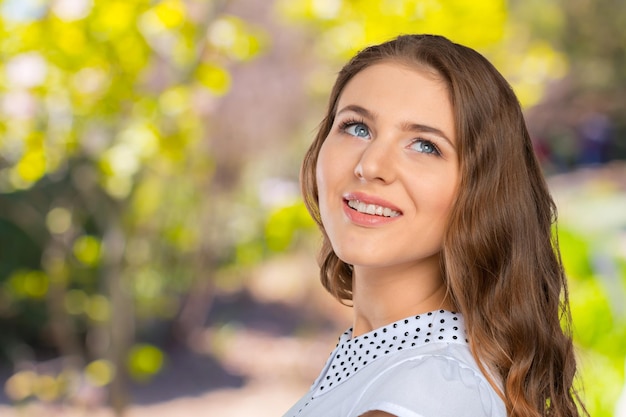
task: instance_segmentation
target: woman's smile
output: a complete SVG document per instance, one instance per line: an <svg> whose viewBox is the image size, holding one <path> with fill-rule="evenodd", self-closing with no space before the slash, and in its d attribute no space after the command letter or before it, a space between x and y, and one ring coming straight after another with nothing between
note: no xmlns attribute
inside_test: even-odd
<svg viewBox="0 0 626 417"><path fill-rule="evenodd" d="M402 211L396 206L379 197L373 196L360 192L352 192L343 196L344 204L344 211L348 219L356 225L365 226L376 226L383 225L396 220L402 215Z"/></svg>

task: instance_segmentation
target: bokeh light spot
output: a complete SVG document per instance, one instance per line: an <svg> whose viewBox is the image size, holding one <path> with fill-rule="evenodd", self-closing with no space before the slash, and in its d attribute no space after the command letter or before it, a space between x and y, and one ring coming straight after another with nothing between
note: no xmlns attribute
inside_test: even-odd
<svg viewBox="0 0 626 417"><path fill-rule="evenodd" d="M113 379L115 375L115 367L109 360L100 359L92 362L85 367L85 376L88 382L92 385L97 387L101 387L110 384Z"/></svg>
<svg viewBox="0 0 626 417"><path fill-rule="evenodd" d="M76 259L85 265L90 266L96 265L100 259L101 243L96 237L86 235L78 238L75 240L73 248L73 252Z"/></svg>
<svg viewBox="0 0 626 417"><path fill-rule="evenodd" d="M70 229L72 222L72 217L71 213L68 209L61 207L56 207L51 210L46 217L46 225L49 231L54 234L62 234L66 232Z"/></svg>
<svg viewBox="0 0 626 417"><path fill-rule="evenodd" d="M5 392L10 399L16 402L22 401L33 395L35 386L37 379L37 374L32 371L20 371L10 377L5 384Z"/></svg>
<svg viewBox="0 0 626 417"><path fill-rule="evenodd" d="M130 351L128 357L128 368L131 375L138 380L147 380L160 371L164 363L165 358L163 352L158 348L152 345L146 344L136 344Z"/></svg>

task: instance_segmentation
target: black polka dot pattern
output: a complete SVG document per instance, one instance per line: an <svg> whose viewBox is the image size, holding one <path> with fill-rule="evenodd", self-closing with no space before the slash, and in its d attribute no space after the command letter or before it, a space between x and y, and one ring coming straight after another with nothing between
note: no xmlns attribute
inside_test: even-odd
<svg viewBox="0 0 626 417"><path fill-rule="evenodd" d="M337 346L326 366L326 371L316 382L317 388L314 397L330 390L345 381L372 362L380 358L403 350L415 348L430 343L467 343L465 331L459 314L444 310L439 310L401 320L352 339L352 328L340 336Z"/></svg>

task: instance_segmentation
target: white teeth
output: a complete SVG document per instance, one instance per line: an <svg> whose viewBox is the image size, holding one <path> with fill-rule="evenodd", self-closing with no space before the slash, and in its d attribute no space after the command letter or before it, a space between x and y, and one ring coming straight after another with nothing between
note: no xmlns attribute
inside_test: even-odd
<svg viewBox="0 0 626 417"><path fill-rule="evenodd" d="M354 209L358 212L387 217L396 217L400 215L400 213L387 207L384 207L372 204L367 204L357 200L348 200L348 206Z"/></svg>

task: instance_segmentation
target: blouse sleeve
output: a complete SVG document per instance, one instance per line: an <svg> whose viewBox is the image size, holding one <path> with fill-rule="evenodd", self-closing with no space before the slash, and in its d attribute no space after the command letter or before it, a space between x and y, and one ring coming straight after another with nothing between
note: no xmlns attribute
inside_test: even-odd
<svg viewBox="0 0 626 417"><path fill-rule="evenodd" d="M483 375L459 361L445 356L427 356L416 359L410 359L396 364L375 378L363 392L350 415L356 417L373 410L380 410L398 417L507 417L502 402Z"/></svg>

